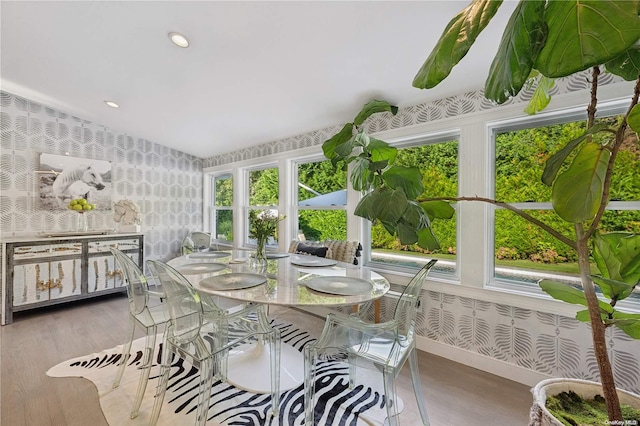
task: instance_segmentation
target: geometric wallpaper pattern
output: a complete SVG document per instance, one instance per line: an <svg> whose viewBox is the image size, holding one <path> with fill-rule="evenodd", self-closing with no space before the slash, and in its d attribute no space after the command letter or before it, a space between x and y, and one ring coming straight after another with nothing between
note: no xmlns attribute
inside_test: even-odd
<svg viewBox="0 0 640 426"><path fill-rule="evenodd" d="M590 326L573 318L433 291L423 291L419 310L416 319L416 334L425 338L534 371L556 377L567 377L598 381L599 373L592 347ZM607 329L607 344L617 387L640 394L640 341L631 338L615 327ZM392 319L396 298L383 297L381 304L381 315L383 322ZM367 311L367 319L373 322L373 313L371 309ZM336 309L347 314L348 309Z"/></svg>
<svg viewBox="0 0 640 426"><path fill-rule="evenodd" d="M0 120L1 140L0 163L0 232L3 237L33 234L44 229L67 230L73 227L74 213L40 211L34 206L36 196L34 180L38 151L112 161L113 201L127 197L137 202L143 212L142 231L145 236L145 258L167 259L178 252L181 239L188 231L202 228L202 169L318 145L341 129L339 125L205 159L200 159L46 107L8 93L0 92ZM423 291L421 307L417 317L417 333L425 338L545 374L594 380L598 380L598 370L590 343L591 339L589 326L572 318L439 292ZM471 113L496 107L477 91L401 109L396 115L380 114L368 120L366 130L372 133ZM609 351L618 387L640 393L640 343L611 327L607 332ZM588 88L587 74L557 80L552 95ZM102 228L113 226L110 212L93 212L91 227ZM391 319L395 298L385 297L382 301L382 319ZM532 93L524 91L507 103L526 102ZM602 74L601 83L606 84L619 80L609 74Z"/></svg>
<svg viewBox="0 0 640 426"><path fill-rule="evenodd" d="M2 237L35 235L44 230L65 231L74 229L77 213L70 211L51 211L38 208L38 189L36 172L41 152L107 161L111 161L112 202L127 198L137 202L142 214L141 230L145 236L145 258L167 260L180 251L180 241L189 231L202 229L202 159L82 119L50 108L6 92L0 92L0 233ZM96 210L87 214L90 229L114 229L113 210Z"/></svg>
<svg viewBox="0 0 640 426"><path fill-rule="evenodd" d="M453 295L442 292L423 291L421 307L417 316L417 334L428 339L534 371L558 377L569 377L598 381L599 374L591 343L590 326L573 318ZM373 133L472 113L499 107L484 98L481 90L401 109L395 116L387 113L374 116L367 121L367 131ZM607 342L617 387L640 394L640 341L632 339L615 327L607 329ZM205 159L203 167L213 167L321 144L342 128L343 124ZM589 73L556 80L552 96L589 88ZM384 297L381 304L383 321L391 319L395 298ZM527 102L533 92L523 91L507 104ZM608 84L621 80L605 72L600 77L600 84ZM348 313L349 309L336 307L336 310ZM373 320L373 313L368 310L369 320Z"/></svg>

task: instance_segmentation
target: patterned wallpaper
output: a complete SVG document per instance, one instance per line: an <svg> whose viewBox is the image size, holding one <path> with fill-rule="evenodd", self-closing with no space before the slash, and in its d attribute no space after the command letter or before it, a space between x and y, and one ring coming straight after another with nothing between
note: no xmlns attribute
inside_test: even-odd
<svg viewBox="0 0 640 426"><path fill-rule="evenodd" d="M591 343L590 325L563 316L431 291L424 291L422 298L422 307L417 317L417 334L426 338L474 353L538 372L558 377L570 377L598 381L599 374ZM367 121L367 130L371 133L454 117L497 107L477 91L401 109L395 117L390 114L378 114ZM322 144L327 139L341 129L342 125L331 127L206 159L203 167L212 167ZM634 340L615 328L609 328L608 333L608 349L615 373L617 386L640 394L640 341ZM589 88L589 75L586 73L557 80L551 95L556 95ZM385 321L391 318L395 304L393 298L385 297L382 303L382 316ZM524 91L517 97L507 103L526 102L532 96L532 91ZM610 84L621 80L609 74L601 74L600 84ZM373 314L369 311L369 320L373 320ZM336 309L347 313L349 309Z"/></svg>
<svg viewBox="0 0 640 426"><path fill-rule="evenodd" d="M76 229L76 212L42 210L38 206L38 188L36 173L40 152L63 155L67 152L72 156L111 162L112 184L112 202L128 197L138 204L143 215L141 229L145 236L145 258L168 259L179 252L181 239L189 231L202 229L202 160L198 158L110 128L58 111L9 93L0 92L0 128L1 132L0 171L0 232L2 237L35 235L42 230L64 231ZM96 210L88 214L90 229L112 229L115 224L110 210L102 211Z"/></svg>

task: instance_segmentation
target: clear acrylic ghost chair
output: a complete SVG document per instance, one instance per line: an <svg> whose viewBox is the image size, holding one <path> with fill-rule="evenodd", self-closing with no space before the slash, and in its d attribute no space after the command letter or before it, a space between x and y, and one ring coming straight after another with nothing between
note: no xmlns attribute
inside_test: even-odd
<svg viewBox="0 0 640 426"><path fill-rule="evenodd" d="M122 378L130 353L136 327L138 326L144 330L146 335L142 364L138 367L141 371L138 383L138 387L130 416L133 420L137 416L147 385L152 363L158 326L165 324L168 320L168 316L164 308L158 301L155 306L150 303L151 296L146 278L135 262L124 253L117 249L111 248L111 252L122 269L126 285L129 304L129 317L130 321L127 339L124 345L121 359L112 388L117 388Z"/></svg>
<svg viewBox="0 0 640 426"><path fill-rule="evenodd" d="M155 276L161 281L166 297L166 305L171 316L165 332L160 373L150 425L157 423L166 391L170 373L172 353L191 359L199 369L199 384L196 415L196 424L204 425L207 420L211 387L215 379L227 381L227 358L232 347L246 341L263 339L270 345L271 361L271 386L272 414L277 414L279 407L280 349L280 332L269 325L263 305L249 305L240 311L231 313L217 307L212 299L198 293L184 276L167 264L149 259L147 263Z"/></svg>
<svg viewBox="0 0 640 426"><path fill-rule="evenodd" d="M206 232L195 231L191 232L183 239L181 251L182 255L190 254L196 252L205 250L210 248L211 244L211 234Z"/></svg>
<svg viewBox="0 0 640 426"><path fill-rule="evenodd" d="M388 420L390 426L399 425L398 412L398 405L395 384L395 380L408 358L414 390L423 425L429 425L429 422L420 380L414 334L416 312L421 290L431 267L435 264L437 260L431 260L418 272L407 286L397 302L392 321L375 324L365 323L356 316L339 317L332 313L328 314L322 334L317 341L304 347L305 377L304 386L305 398L305 425L314 425L314 410L316 362L323 359L321 355L347 354L349 362L349 384L352 389L356 381L356 366L357 358L363 358L373 363L383 374L384 388Z"/></svg>

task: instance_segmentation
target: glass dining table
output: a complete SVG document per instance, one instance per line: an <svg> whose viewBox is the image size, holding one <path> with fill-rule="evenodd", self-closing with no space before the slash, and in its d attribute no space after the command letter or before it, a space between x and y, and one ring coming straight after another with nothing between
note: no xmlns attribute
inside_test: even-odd
<svg viewBox="0 0 640 426"><path fill-rule="evenodd" d="M181 256L171 260L167 263L183 274L198 292L220 297L227 301L232 300L262 304L296 307L327 307L360 305L381 297L391 288L388 280L371 269L323 258L285 253L268 253L267 267L260 270L252 268L249 256L251 252L246 250L213 251L209 250ZM257 376L256 371L269 371L269 354L266 346L259 344L240 345L229 354L227 380L239 388L258 393L270 393L270 384L268 374ZM281 346L281 373L280 382L281 390L293 389L303 383L304 373L302 352L283 342Z"/></svg>

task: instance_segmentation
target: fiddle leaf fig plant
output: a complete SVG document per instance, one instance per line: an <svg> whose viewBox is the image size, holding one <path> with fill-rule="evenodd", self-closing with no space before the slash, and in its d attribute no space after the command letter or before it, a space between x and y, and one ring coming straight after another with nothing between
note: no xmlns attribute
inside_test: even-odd
<svg viewBox="0 0 640 426"><path fill-rule="evenodd" d="M354 189L366 193L355 208L355 214L371 221L379 221L390 234L398 236L403 244L417 244L425 249L434 250L439 249L439 242L430 225L433 219L448 219L453 217L454 210L447 201L433 201L417 202L418 197L424 192L421 171L415 167L407 167L394 164L397 154L397 148L391 146L386 142L370 137L362 126L366 119L375 113L386 112L396 115L398 108L385 101L373 100L365 104L352 123L345 124L341 131L323 143L323 153L335 165L341 165L345 169L351 164L350 181Z"/></svg>
<svg viewBox="0 0 640 426"><path fill-rule="evenodd" d="M340 132L323 144L324 154L336 165L351 166L351 182L354 188L366 193L354 211L357 215L373 221L380 221L389 233L398 237L402 244L414 244L432 250L440 245L430 226L432 219L453 217L451 202L470 201L486 202L508 210L544 230L577 251L581 288L546 280L540 282L541 289L557 299L587 307L577 313L576 318L591 323L592 338L609 419L619 423L623 421L605 338L606 327L616 326L633 338L640 338L640 314L622 312L616 309L616 304L630 295L640 280L640 235L626 232L600 233L602 217L608 204L616 158L624 143L637 145L640 128L640 1L588 1L584 0L540 1L520 0L506 25L498 51L491 65L484 92L484 96L500 105L526 88L533 88L533 95L524 111L531 114L543 110L550 102L555 79L590 70L591 96L587 103L587 129L584 134L568 143L548 159L541 181L552 188L551 203L558 216L574 226L575 235L571 238L524 211L498 200L475 196L420 198L423 191L421 170L394 165L395 148L366 134L361 125L373 114L383 112L395 114L398 109L383 101L373 101L365 106L352 123L347 123ZM413 80L413 86L423 89L433 88L442 82L467 53L502 4L502 0L475 0L449 22L436 45ZM599 78L602 69L625 80L634 82L628 109L616 126L595 124ZM589 268L592 255L601 274L592 275ZM596 285L601 290L602 299L596 294Z"/></svg>

